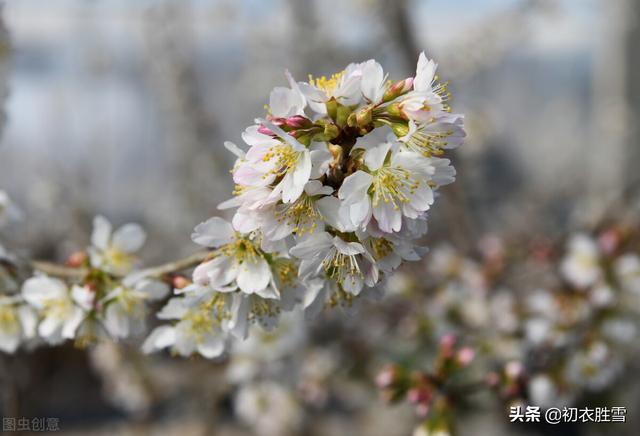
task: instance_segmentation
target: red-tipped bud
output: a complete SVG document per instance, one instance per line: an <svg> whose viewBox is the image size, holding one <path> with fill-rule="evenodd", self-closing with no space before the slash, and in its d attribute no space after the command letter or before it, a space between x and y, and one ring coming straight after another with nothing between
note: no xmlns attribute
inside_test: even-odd
<svg viewBox="0 0 640 436"><path fill-rule="evenodd" d="M440 343L441 353L444 357L453 357L453 348L455 344L457 339L454 334L446 334L440 339Z"/></svg>
<svg viewBox="0 0 640 436"><path fill-rule="evenodd" d="M80 268L87 262L88 256L85 251L78 251L71 254L67 259L65 263L67 267L68 266L74 268Z"/></svg>
<svg viewBox="0 0 640 436"><path fill-rule="evenodd" d="M176 289L182 289L191 284L190 280L189 280L185 277L181 275L177 275L173 277L172 278L172 286Z"/></svg>
<svg viewBox="0 0 640 436"><path fill-rule="evenodd" d="M412 89L413 85L413 78L408 78L397 82L390 87L385 93L383 97L383 102L387 102L395 99L396 98Z"/></svg>
<svg viewBox="0 0 640 436"><path fill-rule="evenodd" d="M428 403L432 400L432 395L431 391L427 388L423 387L415 388L410 389L407 393L407 399L410 403L415 404L424 403Z"/></svg>
<svg viewBox="0 0 640 436"><path fill-rule="evenodd" d="M393 385L397 380L399 375L397 367L393 366L389 366L381 371L375 378L375 382L378 388L383 389L387 388Z"/></svg>
<svg viewBox="0 0 640 436"><path fill-rule="evenodd" d="M303 116L299 115L295 115L286 119L285 122L286 126L293 129L302 129L311 127L313 123L307 118Z"/></svg>

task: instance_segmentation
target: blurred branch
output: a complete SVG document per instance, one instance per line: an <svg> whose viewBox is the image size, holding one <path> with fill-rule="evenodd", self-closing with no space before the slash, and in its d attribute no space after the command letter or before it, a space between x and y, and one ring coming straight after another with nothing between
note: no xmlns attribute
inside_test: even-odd
<svg viewBox="0 0 640 436"><path fill-rule="evenodd" d="M207 251L202 251L178 260L169 262L142 270L137 273L141 277L150 277L159 278L167 274L171 274L177 272L193 267L205 260L210 253ZM59 265L54 263L43 261L32 261L30 264L33 270L42 272L55 277L69 279L81 279L90 271L85 268L73 268Z"/></svg>

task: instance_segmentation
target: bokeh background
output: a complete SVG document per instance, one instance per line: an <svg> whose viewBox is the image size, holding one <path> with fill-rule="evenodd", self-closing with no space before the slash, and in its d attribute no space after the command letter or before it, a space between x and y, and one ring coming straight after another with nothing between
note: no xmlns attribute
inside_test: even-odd
<svg viewBox="0 0 640 436"><path fill-rule="evenodd" d="M38 258L59 261L88 243L92 216L103 213L116 223L139 221L150 233L142 258L149 263L165 261L195 251L189 237L193 225L218 213L215 205L229 197L233 187L228 171L234 159L222 146L224 140L240 142L240 132L263 112L271 87L285 84L285 67L297 78L333 73L350 62L376 58L394 78L412 76L419 51L424 50L440 64L440 77L450 82L454 111L466 114L468 141L454 156L458 182L442 190L441 206L432 213L429 244L447 241L463 252L473 250L483 234L538 234L553 238L598 222L613 211L625 214L636 208L640 161L638 114L640 107L640 0L138 0L19 0L4 4L0 80L5 119L0 144L0 185L19 204L25 219L3 234L3 244L20 253ZM59 416L64 431L79 434L254 434L234 416L227 363L140 356L134 345L106 346L87 351L65 347L3 357L2 403L9 416ZM340 398L305 412L305 435L409 435L416 421L409 409L387 407L366 384L345 379ZM353 320L340 327L340 338L320 335L315 351L299 356L332 373L360 365L344 357L336 343L357 336ZM489 434L511 434L513 428L494 428L484 422Z"/></svg>

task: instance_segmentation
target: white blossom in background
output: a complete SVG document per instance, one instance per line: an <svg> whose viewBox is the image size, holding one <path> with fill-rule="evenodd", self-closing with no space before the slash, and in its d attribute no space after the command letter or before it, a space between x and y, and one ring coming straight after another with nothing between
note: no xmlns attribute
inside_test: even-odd
<svg viewBox="0 0 640 436"><path fill-rule="evenodd" d="M636 254L629 254L624 255L617 259L614 265L614 269L622 287L629 292L637 294L640 294L640 257Z"/></svg>
<svg viewBox="0 0 640 436"><path fill-rule="evenodd" d="M19 220L21 218L22 214L20 210L11 199L8 194L4 191L0 189L0 229L6 225L10 222Z"/></svg>
<svg viewBox="0 0 640 436"><path fill-rule="evenodd" d="M40 320L38 324L38 335L48 343L52 345L59 344L66 340L74 339L81 326L87 319L89 312L94 308L94 292L86 287L75 285L70 289L63 281L45 276L36 276L25 281L22 287L22 296L27 303L37 311Z"/></svg>
<svg viewBox="0 0 640 436"><path fill-rule="evenodd" d="M584 234L575 234L569 242L568 251L561 264L561 273L566 280L573 285L579 288L586 288L594 284L600 279L602 272L600 264L600 259L601 255L596 241Z"/></svg>
<svg viewBox="0 0 640 436"><path fill-rule="evenodd" d="M292 434L297 434L302 423L303 417L303 411L290 390L282 385L269 381L262 381L242 386L235 396L234 407L237 416L257 433L266 436L280 436Z"/></svg>
<svg viewBox="0 0 640 436"><path fill-rule="evenodd" d="M100 303L104 306L104 325L107 331L112 337L122 339L145 331L149 303L160 300L167 296L170 290L167 284L159 281L145 278L137 280L134 276L124 278L123 282L105 296Z"/></svg>
<svg viewBox="0 0 640 436"><path fill-rule="evenodd" d="M144 245L146 238L146 233L140 225L131 223L122 226L114 231L110 222L104 216L95 216L93 224L93 232L91 238L91 246L89 250L91 266L119 276L123 276L128 274L133 270L136 260L135 253Z"/></svg>
<svg viewBox="0 0 640 436"><path fill-rule="evenodd" d="M22 300L17 296L8 296L0 295L0 351L7 353L13 353L23 341L36 337L37 316L34 310L26 305L22 304Z"/></svg>

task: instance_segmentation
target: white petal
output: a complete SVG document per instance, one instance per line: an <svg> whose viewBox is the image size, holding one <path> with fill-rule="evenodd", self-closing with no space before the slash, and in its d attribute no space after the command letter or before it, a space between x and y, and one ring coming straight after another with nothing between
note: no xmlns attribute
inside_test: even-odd
<svg viewBox="0 0 640 436"><path fill-rule="evenodd" d="M342 232L349 232L355 230L355 227L352 223L349 214L350 207L343 205L338 198L331 196L327 196L316 201L316 207L326 222L329 225Z"/></svg>
<svg viewBox="0 0 640 436"><path fill-rule="evenodd" d="M73 285L71 292L72 300L79 306L86 311L91 310L93 306L95 298L95 294L92 290L87 287L83 286Z"/></svg>
<svg viewBox="0 0 640 436"><path fill-rule="evenodd" d="M163 349L174 344L176 339L176 333L174 328L169 326L160 326L152 331L148 338L145 341L142 346L142 351L146 354L148 354L158 350Z"/></svg>
<svg viewBox="0 0 640 436"><path fill-rule="evenodd" d="M194 230L191 237L194 242L200 245L208 247L219 247L232 241L235 233L231 224L222 218L214 217L197 225Z"/></svg>
<svg viewBox="0 0 640 436"><path fill-rule="evenodd" d="M31 338L35 336L37 327L38 319L36 312L28 306L22 306L17 309L22 329L22 333L25 338Z"/></svg>
<svg viewBox="0 0 640 436"><path fill-rule="evenodd" d="M210 359L221 356L225 349L225 343L224 338L217 336L212 335L208 335L203 342L198 344L197 347L198 352L204 357Z"/></svg>
<svg viewBox="0 0 640 436"><path fill-rule="evenodd" d="M367 99L373 103L379 103L382 99L385 90L384 87L385 79L382 66L378 62L371 60L366 62L362 72L361 89L362 93Z"/></svg>
<svg viewBox="0 0 640 436"><path fill-rule="evenodd" d="M345 178L337 196L348 205L362 201L363 197L368 195L367 192L373 181L373 177L369 174L360 170Z"/></svg>
<svg viewBox="0 0 640 436"><path fill-rule="evenodd" d="M384 142L368 149L364 155L364 159L365 163L370 170L374 171L382 167L388 152L391 147L391 143L387 142Z"/></svg>
<svg viewBox="0 0 640 436"><path fill-rule="evenodd" d="M316 256L332 246L332 236L325 232L318 232L309 236L290 249L290 254L296 257L304 259Z"/></svg>
<svg viewBox="0 0 640 436"><path fill-rule="evenodd" d="M240 293L238 293L233 295L232 305L230 310L232 315L231 319L225 326L226 330L239 339L246 339L248 332L248 325L249 297Z"/></svg>
<svg viewBox="0 0 640 436"><path fill-rule="evenodd" d="M238 268L239 268L237 279L238 287L244 292L248 294L256 293L265 289L271 280L272 275L269 265L266 260L260 257L254 260L250 260L246 259Z"/></svg>
<svg viewBox="0 0 640 436"><path fill-rule="evenodd" d="M23 299L32 306L39 309L43 308L45 302L55 299L66 298L68 290L66 285L62 281L44 276L37 276L26 280L23 285L22 290Z"/></svg>
<svg viewBox="0 0 640 436"><path fill-rule="evenodd" d="M91 238L91 244L96 247L102 250L108 249L111 236L112 228L111 223L104 217L99 215L94 218L93 223L93 230Z"/></svg>
<svg viewBox="0 0 640 436"><path fill-rule="evenodd" d="M61 333L61 329L63 320L54 317L48 316L41 321L38 327L38 332L39 336L46 340L50 344L56 344L60 343L63 339Z"/></svg>
<svg viewBox="0 0 640 436"><path fill-rule="evenodd" d="M424 52L420 52L419 58L416 71L416 75L414 79L414 89L417 91L427 91L431 90L432 83L434 79L437 65L433 60L428 60Z"/></svg>
<svg viewBox="0 0 640 436"><path fill-rule="evenodd" d="M14 333L8 333L0 331L0 351L7 353L14 353L20 344L19 330Z"/></svg>
<svg viewBox="0 0 640 436"><path fill-rule="evenodd" d="M140 281L136 285L136 290L145 294L149 300L153 301L162 299L168 295L170 288L167 284L158 280L145 279Z"/></svg>
<svg viewBox="0 0 640 436"><path fill-rule="evenodd" d="M378 206L373 208L373 215L377 221L380 229L387 233L397 232L401 229L402 221L402 214L400 210L395 209L395 206L390 202L388 203L381 201Z"/></svg>
<svg viewBox="0 0 640 436"><path fill-rule="evenodd" d="M125 338L129 336L129 319L121 306L117 303L110 303L105 310L104 325L110 335L115 338Z"/></svg>
<svg viewBox="0 0 640 436"><path fill-rule="evenodd" d="M244 158L245 154L245 152L241 149L234 143L229 141L225 141L224 143L224 147L239 158Z"/></svg>
<svg viewBox="0 0 640 436"><path fill-rule="evenodd" d="M356 275L347 274L342 283L342 285L345 291L353 295L358 295L361 291L363 287L364 283L362 278Z"/></svg>
<svg viewBox="0 0 640 436"><path fill-rule="evenodd" d="M371 204L371 200L368 196L364 196L362 200L353 204L349 206L349 213L352 224L356 227L362 227L366 226L369 222L371 218L372 212Z"/></svg>
<svg viewBox="0 0 640 436"><path fill-rule="evenodd" d="M65 321L61 332L62 336L66 339L72 339L75 337L77 329L84 320L86 316L86 312L79 307L75 307L72 312L71 316Z"/></svg>
<svg viewBox="0 0 640 436"><path fill-rule="evenodd" d="M366 252L364 248L360 243L354 242L347 242L336 236L333 239L333 243L339 252L346 255L351 256L359 254Z"/></svg>
<svg viewBox="0 0 640 436"><path fill-rule="evenodd" d="M112 245L117 249L126 253L133 253L139 250L144 244L146 240L146 233L142 227L138 224L130 223L131 224L126 224L114 232L112 240Z"/></svg>
<svg viewBox="0 0 640 436"><path fill-rule="evenodd" d="M188 308L185 304L185 298L176 297L170 299L164 307L158 312L157 317L164 320L171 319L180 319L185 316L188 311Z"/></svg>

